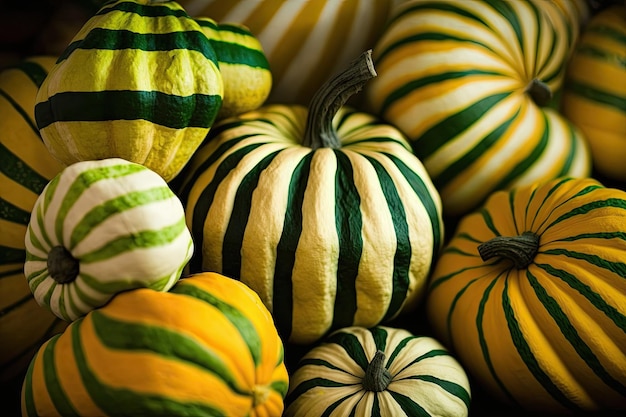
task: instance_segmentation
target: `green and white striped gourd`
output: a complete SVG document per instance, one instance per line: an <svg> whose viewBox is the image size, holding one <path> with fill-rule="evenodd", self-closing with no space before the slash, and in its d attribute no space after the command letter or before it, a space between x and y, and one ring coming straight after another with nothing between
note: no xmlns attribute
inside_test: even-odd
<svg viewBox="0 0 626 417"><path fill-rule="evenodd" d="M31 212L37 198L48 182L64 168L47 150L40 136L34 121L34 106L38 88L56 60L51 56L38 56L28 58L11 67L7 67L0 72L0 146L0 343L0 382L4 384L14 378L20 378L38 347L53 334L63 330L66 324L45 309L41 308L33 297L24 275L24 264L26 257L24 241Z"/></svg>
<svg viewBox="0 0 626 417"><path fill-rule="evenodd" d="M223 96L223 82L214 49L198 24L175 1L141 0L119 0L104 5L82 28L63 53L40 88L35 109L37 125L46 144L52 154L67 165L80 161L117 157L145 165L169 181L177 175L209 131L220 109Z"/></svg>
<svg viewBox="0 0 626 417"><path fill-rule="evenodd" d="M161 176L144 166L118 158L109 158L103 160L78 162L67 167L47 184L35 203L26 233L26 257L24 272L31 290L40 305L45 306L60 318L71 321L105 304L118 293L135 288L146 287L166 292L180 277L183 269L193 253L193 242L185 221L183 205Z"/></svg>
<svg viewBox="0 0 626 417"><path fill-rule="evenodd" d="M363 59L326 84L308 109L302 106L269 105L220 122L195 154L184 172L179 194L185 206L187 221L198 250L190 264L191 273L209 269L239 279L255 290L273 314L282 337L290 342L306 344L317 340L330 330L351 325L373 326L414 307L420 301L430 267L442 244L443 226L439 196L423 166L400 131L370 115L340 105L370 76L367 60Z"/></svg>
<svg viewBox="0 0 626 417"><path fill-rule="evenodd" d="M426 336L417 336L404 329L379 326L374 328L350 327L338 330L308 351L300 360L291 375L289 391L285 401L285 417L354 416L462 417L468 416L471 398L471 392L468 377L459 362L434 338Z"/></svg>
<svg viewBox="0 0 626 417"><path fill-rule="evenodd" d="M555 109L563 82L565 66L578 33L578 27L572 27L575 17L558 12L557 4L549 1L522 1L408 0L396 7L389 24L373 49L379 76L365 87L369 110L401 129L409 138L416 154L423 162L442 197L444 212L450 216L459 216L477 207L493 191L566 175L584 177L591 173L590 153L584 135Z"/></svg>

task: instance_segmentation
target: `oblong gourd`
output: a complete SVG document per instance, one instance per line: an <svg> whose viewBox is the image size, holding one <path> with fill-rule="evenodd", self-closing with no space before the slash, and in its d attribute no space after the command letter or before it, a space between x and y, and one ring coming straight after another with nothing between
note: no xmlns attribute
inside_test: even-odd
<svg viewBox="0 0 626 417"><path fill-rule="evenodd" d="M149 289L138 289L119 294L108 304L71 323L65 332L52 338L42 346L33 360L25 377L22 392L22 416L50 415L113 416L224 416L243 417L252 415L280 417L288 384L288 377L284 362L283 346L269 313L254 292L238 281L211 272L183 278L168 292L160 292Z"/></svg>
<svg viewBox="0 0 626 417"><path fill-rule="evenodd" d="M67 167L47 184L35 203L28 225L25 242L26 256L24 271L30 288L39 304L48 308L57 316L68 321L74 320L92 309L104 305L117 293L135 288L146 287L162 291L169 290L180 277L183 269L192 255L194 247L190 232L186 226L184 210L181 202L161 176L142 165L118 158L109 158L104 160L78 162Z"/></svg>

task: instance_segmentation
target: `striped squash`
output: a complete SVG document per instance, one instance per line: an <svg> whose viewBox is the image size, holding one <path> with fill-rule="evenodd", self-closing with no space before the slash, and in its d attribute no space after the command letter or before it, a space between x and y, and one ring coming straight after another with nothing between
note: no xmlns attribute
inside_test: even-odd
<svg viewBox="0 0 626 417"><path fill-rule="evenodd" d="M593 414L599 410L626 410L626 191L605 187L593 179L562 178L494 193L479 210L464 217L438 260L430 282L426 305L428 317L436 336L456 354L472 379L492 395L520 409L554 413L565 411Z"/></svg>
<svg viewBox="0 0 626 417"><path fill-rule="evenodd" d="M521 1L409 0L396 7L390 23L374 48L374 56L379 76L365 87L368 105L372 111L399 128L409 137L416 155L422 160L442 197L444 214L459 216L478 206L493 191L562 176L588 176L591 170L589 150L581 132L548 104L556 105L566 62L577 32L568 25L572 18L555 12L555 4L547 1Z"/></svg>
<svg viewBox="0 0 626 417"><path fill-rule="evenodd" d="M71 323L65 332L52 338L41 347L28 369L22 389L22 416L137 416L166 417L183 416L280 417L288 384L288 376L283 360L283 346L269 313L254 292L239 282L211 272L183 278L168 292L138 289L119 294L108 304Z"/></svg>
<svg viewBox="0 0 626 417"><path fill-rule="evenodd" d="M13 67L7 67L0 72L0 146L0 339L0 382L4 384L13 379L21 377L37 348L53 334L65 329L65 323L37 304L28 287L23 271L26 255L24 240L32 209L38 196L48 182L63 169L63 165L53 158L46 148L35 125L33 110L38 87L54 64L55 58L47 55L25 59Z"/></svg>
<svg viewBox="0 0 626 417"><path fill-rule="evenodd" d="M317 89L330 77L337 73L363 51L372 48L383 29L393 5L405 0L292 0L286 1L264 0L178 0L191 16L207 16L219 22L233 22L245 25L260 42L269 62L273 78L273 85L267 103L308 105Z"/></svg>
<svg viewBox="0 0 626 417"><path fill-rule="evenodd" d="M208 17L196 17L195 20L200 26L210 42L216 54L224 85L224 95L217 119L222 119L256 109L264 103L272 89L272 76L267 59L259 40L253 36L249 29L242 25L233 23L218 23Z"/></svg>
<svg viewBox="0 0 626 417"><path fill-rule="evenodd" d="M626 181L626 165L623 160L626 153L626 5L614 5L595 14L585 29L569 63L562 103L562 113L580 128L587 138L590 145L594 168L600 173L613 179Z"/></svg>
<svg viewBox="0 0 626 417"><path fill-rule="evenodd" d="M342 102L332 94L344 95L355 73L369 77L363 71L366 60L360 60L338 76L342 82L329 82L317 95L312 108L272 104L217 124L187 166L179 192L186 209L187 221L198 250L190 262L190 271L211 270L239 279L254 289L273 314L282 337L292 343L303 344L314 342L330 330L351 325L373 326L415 306L421 298L432 261L442 244L443 227L439 197L420 161L414 156L406 139L398 130L368 114L341 107L337 114L329 112L329 103Z"/></svg>
<svg viewBox="0 0 626 417"><path fill-rule="evenodd" d="M209 131L220 109L223 95L223 82L214 50L198 24L175 1L137 0L120 0L105 5L87 22L62 54L39 90L35 112L37 125L46 144L52 154L67 165L79 161L117 157L145 165L169 181L177 175Z"/></svg>
<svg viewBox="0 0 626 417"><path fill-rule="evenodd" d="M323 342L309 350L299 362L291 376L289 390L285 403L285 417L356 416L460 417L468 416L470 405L470 385L465 371L454 357L436 340L431 337L414 335L404 329L379 326L374 328L350 327L341 329L328 336Z"/></svg>
<svg viewBox="0 0 626 417"><path fill-rule="evenodd" d="M193 254L193 243L190 232L185 223L185 214L181 202L160 175L142 165L117 158L78 162L67 167L47 184L35 203L26 233L26 258L24 269L28 284L38 303L48 308L57 316L68 321L74 320L91 310L105 304L117 293L135 288L146 287L162 291L169 290L180 277L183 269Z"/></svg>

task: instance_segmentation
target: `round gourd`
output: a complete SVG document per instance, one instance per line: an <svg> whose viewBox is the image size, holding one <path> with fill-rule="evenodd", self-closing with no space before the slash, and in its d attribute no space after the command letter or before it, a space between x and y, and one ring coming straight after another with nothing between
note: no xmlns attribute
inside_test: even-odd
<svg viewBox="0 0 626 417"><path fill-rule="evenodd" d="M405 0L291 0L287 1L263 0L256 1L242 0L180 0L180 3L191 16L208 16L218 22L233 22L244 25L260 41L269 62L273 79L273 87L266 102L274 104L291 104L308 105L314 94L326 80L345 68L351 61L363 51L372 48L383 29L393 5Z"/></svg>
<svg viewBox="0 0 626 417"><path fill-rule="evenodd" d="M78 162L67 167L47 184L35 203L26 233L26 258L24 270L29 286L39 304L48 308L57 316L68 321L74 320L92 309L103 305L119 292L141 287L164 291L169 289L180 277L183 269L193 254L193 242L185 221L185 214L181 202L161 176L142 165L117 158Z"/></svg>
<svg viewBox="0 0 626 417"><path fill-rule="evenodd" d="M269 313L254 292L240 282L211 272L183 278L168 292L138 289L119 294L106 306L94 310L70 324L65 332L52 338L42 346L33 360L25 377L22 392L22 416L159 416L166 417L189 416L225 416L238 417L255 416L280 417L288 384L288 376L283 360L283 346Z"/></svg>
<svg viewBox="0 0 626 417"><path fill-rule="evenodd" d="M479 210L462 218L454 234L437 261L430 283L426 306L429 321L437 338L455 354L468 373L489 395L500 399L517 409L548 413L568 411L595 415L599 410L626 410L626 191L604 187L594 179L563 178L494 193Z"/></svg>
<svg viewBox="0 0 626 417"><path fill-rule="evenodd" d="M577 32L568 25L572 18L556 11L556 4L544 1L522 1L408 0L396 7L389 24L374 48L374 58L379 76L365 87L368 105L372 111L400 129L408 136L416 154L423 162L442 198L444 213L452 217L461 215L478 206L493 191L562 176L588 176L591 170L589 150L581 132L552 107L558 105L558 93L562 84L564 68Z"/></svg>
<svg viewBox="0 0 626 417"><path fill-rule="evenodd" d="M593 17L585 28L568 66L562 104L562 113L580 128L587 138L590 146L594 169L603 175L612 179L626 181L626 165L623 160L626 153L626 5L615 5L601 11Z"/></svg>
<svg viewBox="0 0 626 417"><path fill-rule="evenodd" d="M404 136L395 127L382 123L373 116L342 106L348 97L373 75L370 53L364 53L360 60L323 86L308 109L302 106L271 105L222 121L196 153L185 170L178 194L185 205L187 221L198 249L190 263L190 271L212 270L239 279L254 289L272 312L283 339L298 344L314 342L330 330L351 325L373 326L415 306L421 298L432 261L442 244L443 226L439 197L421 163L412 152Z"/></svg>
<svg viewBox="0 0 626 417"><path fill-rule="evenodd" d="M431 337L414 335L404 329L379 326L374 328L350 327L335 331L320 344L312 348L304 355L291 375L289 391L285 403L284 417L352 416L407 416L411 417L420 416L457 417L468 416L470 405L470 385L465 371L454 357L436 340Z"/></svg>
<svg viewBox="0 0 626 417"><path fill-rule="evenodd" d="M104 5L83 27L59 58L39 90L35 112L37 125L46 144L52 154L67 165L81 161L117 157L145 165L169 181L177 175L209 131L220 109L223 96L223 82L214 50L198 24L175 1L141 0L119 0Z"/></svg>
<svg viewBox="0 0 626 417"><path fill-rule="evenodd" d="M38 196L50 179L62 171L63 167L46 149L35 125L33 110L38 87L54 64L56 58L49 56L37 56L22 60L14 66L3 69L0 73L0 150L0 341L0 382L4 383L21 376L38 347L53 334L63 330L66 324L48 311L39 307L28 287L24 274L24 264L26 257L24 242L27 227L32 209Z"/></svg>

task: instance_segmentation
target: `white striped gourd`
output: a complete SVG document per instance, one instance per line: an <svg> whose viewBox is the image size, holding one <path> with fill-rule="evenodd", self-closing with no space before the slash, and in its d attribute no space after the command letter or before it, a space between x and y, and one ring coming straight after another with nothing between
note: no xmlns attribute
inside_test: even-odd
<svg viewBox="0 0 626 417"><path fill-rule="evenodd" d="M585 28L568 66L562 104L562 113L580 128L587 138L590 145L594 169L603 175L615 180L626 181L626 165L623 160L626 153L626 5L616 5L601 11L593 17Z"/></svg>
<svg viewBox="0 0 626 417"><path fill-rule="evenodd" d="M591 174L589 149L581 132L552 107L557 105L566 62L578 31L568 26L574 20L556 12L554 3L543 1L521 1L409 0L397 7L389 24L373 50L379 76L365 88L370 110L400 128L410 139L416 154L423 162L442 197L444 213L451 216L461 215L478 206L492 191L565 175L582 177Z"/></svg>
<svg viewBox="0 0 626 417"><path fill-rule="evenodd" d="M166 292L180 277L183 269L193 253L193 242L185 221L184 209L180 201L161 176L142 165L117 158L108 159L78 162L67 167L47 184L35 203L26 233L26 258L24 270L29 286L39 304L48 308L57 316L68 321L74 320L92 309L104 305L117 293L135 288L146 287Z"/></svg>
<svg viewBox="0 0 626 417"><path fill-rule="evenodd" d="M221 119L256 109L264 103L270 93L272 86L272 76L269 65L261 44L245 26L233 23L218 23L209 17L196 17L195 20L200 26L210 42L216 54L224 85L224 95L217 119Z"/></svg>
<svg viewBox="0 0 626 417"><path fill-rule="evenodd" d="M214 50L198 24L175 1L139 0L120 0L105 5L87 22L62 54L39 90L35 113L38 128L51 153L67 165L78 161L118 157L145 165L169 181L176 176L205 137L216 118L223 99L223 83Z"/></svg>
<svg viewBox="0 0 626 417"><path fill-rule="evenodd" d="M191 16L207 16L219 22L232 22L245 25L262 45L270 65L273 78L273 86L267 103L308 105L313 95L326 80L340 71L361 52L372 47L382 31L393 5L404 0L293 0L287 1L263 0L179 0L181 4Z"/></svg>
<svg viewBox="0 0 626 417"><path fill-rule="evenodd" d="M365 53L360 60L321 89L311 107L272 105L228 119L215 126L206 144L200 147L186 168L179 194L185 206L187 221L198 250L190 264L191 272L213 270L241 280L255 290L273 314L283 338L298 345L314 342L330 330L351 325L373 326L415 306L421 298L430 267L442 244L443 232L440 199L421 163L411 151L405 137L394 127L380 122L374 117L340 105L370 77L371 54Z"/></svg>
<svg viewBox="0 0 626 417"><path fill-rule="evenodd" d="M328 336L322 343L311 348L301 359L291 375L289 391L285 403L285 417L354 416L462 417L468 415L471 397L470 385L465 371L454 357L436 340L431 337L414 335L404 329L379 326L374 328L350 327L341 329Z"/></svg>
<svg viewBox="0 0 626 417"><path fill-rule="evenodd" d="M626 191L604 187L594 179L563 178L494 193L479 210L464 217L438 260L430 282L426 306L429 322L438 338L456 355L469 374L490 396L501 399L516 409L546 413L577 412L593 415L600 410L626 410Z"/></svg>
<svg viewBox="0 0 626 417"><path fill-rule="evenodd" d="M31 212L37 198L49 180L62 171L63 167L46 149L35 124L33 111L38 88L56 60L51 56L29 57L12 67L7 67L0 72L0 156L0 338L0 381L4 383L16 377L21 377L37 348L53 334L65 329L65 323L37 304L27 284L24 274L25 251L24 240Z"/></svg>
<svg viewBox="0 0 626 417"><path fill-rule="evenodd" d="M280 417L288 384L288 376L283 360L283 346L269 313L254 292L240 282L211 272L182 278L169 292L138 289L119 294L108 304L71 323L65 332L52 338L42 346L30 365L22 390L22 415L28 417L41 416L140 416L163 417L190 416L221 416L240 417L253 416Z"/></svg>

